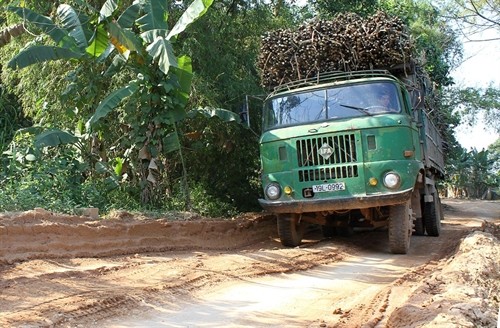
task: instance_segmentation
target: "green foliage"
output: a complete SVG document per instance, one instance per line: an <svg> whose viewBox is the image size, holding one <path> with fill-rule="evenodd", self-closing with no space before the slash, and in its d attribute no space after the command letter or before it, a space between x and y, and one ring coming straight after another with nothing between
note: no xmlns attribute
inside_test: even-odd
<svg viewBox="0 0 500 328"><path fill-rule="evenodd" d="M56 162L50 162L46 160L42 165L33 165L30 170L16 176L16 180L12 179L0 181L0 211L12 211L27 210L40 207L53 211L73 214L75 209L81 207L98 207L103 215L113 209L141 210L145 208L138 200L138 193L134 194L134 186L125 183L118 188L110 189L105 179L84 179L80 172L71 164L63 160Z"/></svg>
<svg viewBox="0 0 500 328"><path fill-rule="evenodd" d="M186 126L183 143L186 148L185 153L186 161L189 165L190 179L196 186L203 186L207 194L221 201L232 205L243 211L258 210L259 206L256 200L259 198L260 188L258 172L259 168L259 152L257 138L250 130L242 128L235 124L228 125L220 120L199 117L196 119L190 120Z"/></svg>
<svg viewBox="0 0 500 328"><path fill-rule="evenodd" d="M46 108L38 117L53 115L53 119L44 122L51 126L74 127L76 133L83 134L82 123L89 120L88 128L93 125L94 136L88 136L79 140L80 148L77 158L85 158L90 168L84 175L91 177L105 173L108 178L117 172L111 159L121 158L119 170L126 179L120 183L134 185L149 192L150 206L160 206L164 204L174 207L181 184L177 177L184 174L181 169L182 157L169 151L179 147L179 138L174 138L176 129L172 124L185 116L182 110L187 104L192 77L190 60L186 55L176 58L171 55L175 48L181 46L186 52L200 57L195 59L195 64L206 59L207 67L217 68L204 75L207 90L213 90L213 77L226 70L228 63L234 63L231 74L225 74L227 83L220 86L219 90L229 90L213 101L191 101L191 107L203 106L239 109L245 94L261 93L257 73L253 67L253 62L257 52L260 35L269 28L295 23L286 17L290 13L284 9L282 17L274 17L266 5L260 5L254 9L247 8L250 19L240 15L233 16L234 23L226 21L226 7L219 7L216 12L217 24L223 24L224 34L212 33L213 38L196 38L210 43L211 49L191 48L186 41L195 40L188 37L208 33L212 30L205 27L214 22L206 19L204 24L195 27L186 38L179 34L175 39L175 43L170 49L163 33L157 34L161 42L158 48L150 48L152 60L144 57L145 51L131 51L123 61L125 53L117 55L113 62L88 60L89 56L105 55L102 40L96 45L100 36L105 35L102 28L98 26L92 42L88 32L71 35L77 44L85 45L81 37L85 35L89 46L82 58L69 73L61 74L65 79L51 77L51 81L62 81L63 87L59 86L50 94L62 96L46 103ZM218 199L229 204L248 208L248 192L249 180L253 185L252 207L256 209L258 184L257 179L258 163L257 142L248 130L241 130L251 136L236 136L245 147L251 146L254 151L238 154L233 152L229 182L220 181L216 184L204 181L210 190L211 199ZM155 37L147 26L168 26L158 21L167 16L158 16L159 11L152 8L137 16L137 8L126 7L116 21L124 26L109 25L112 33L125 52L134 49L130 34L123 33L123 28L130 27L136 16L140 18L141 37L148 42L153 42ZM185 160L187 171L195 189L202 183L200 175L208 170L197 170L192 161ZM107 93L126 87L131 80L138 81L138 88L125 97L105 98ZM159 165L159 171L152 171L139 159L133 157L134 152L144 149L147 160ZM180 30L184 29L187 23L180 11L171 10L171 21L179 21ZM177 61L177 67L169 65L167 77L161 70L154 70L155 62L165 69L168 63L161 60L164 53L169 62ZM106 17L117 17L121 6L102 15L101 21L105 23ZM241 160L251 157L251 161L245 160L251 173L240 174ZM27 71L26 80L37 70L29 67L11 74L22 74ZM200 158L199 154L185 147L186 158ZM71 21L78 25L77 17L69 15L62 22ZM209 63L214 58L221 66L215 67ZM209 139L217 132L212 130L204 136ZM227 157L223 150L216 158L223 159ZM235 120L235 115L225 114L228 120ZM239 48L229 42L233 36ZM232 56L220 57L224 52L230 52ZM146 177L157 182L152 187ZM197 10L205 11L207 3ZM228 185L234 187L225 195ZM237 131L243 128L232 126L232 130ZM193 206L197 207L198 200L193 199ZM51 64L44 64L44 67L58 67ZM212 109L203 111L212 116ZM110 168L95 171L95 167ZM220 192L214 186L226 188ZM212 49L218 50L209 58ZM147 2L152 6L160 2ZM222 46L217 46L212 42L220 42ZM204 156L211 155L201 149ZM198 94L196 85L193 94ZM221 123L218 128L226 129ZM234 131L228 138L235 137ZM172 190L166 193L161 190ZM54 110L58 104L60 109Z"/></svg>
<svg viewBox="0 0 500 328"><path fill-rule="evenodd" d="M50 204L59 210L60 205L66 203L67 190L68 185L78 186L81 181L78 180L78 163L73 161L67 156L65 156L66 152L61 152L57 156L50 160L52 153L45 156L38 150L31 147L35 137L30 133L17 133L9 148L5 153L7 160L3 169L0 182L2 190L7 193L2 194L0 207L5 210L20 209L38 204L39 208L42 204ZM46 157L44 161L42 157Z"/></svg>
<svg viewBox="0 0 500 328"><path fill-rule="evenodd" d="M467 122L472 125L476 121L477 117L485 113L489 119L489 127L493 130L498 131L499 119L494 113L498 112L498 91L492 88L486 90L473 88L460 89L455 87L445 88L441 103L445 109L441 113L448 113L448 117L442 120L451 124L446 131L448 133L445 137L449 145L446 162L447 175L445 184L453 197L463 197L480 198L488 188L497 188L500 184L499 156L500 152L498 147L500 139L486 150L479 151L475 149L468 151L458 144L453 133L453 128L458 126L460 122Z"/></svg>
<svg viewBox="0 0 500 328"><path fill-rule="evenodd" d="M500 138L497 138L497 140L487 148L490 154L490 158L489 159L491 163L493 163L492 167L492 171L495 175L496 173L497 178L500 178ZM498 183L500 186L500 181Z"/></svg>
<svg viewBox="0 0 500 328"><path fill-rule="evenodd" d="M7 211L31 209L37 207L42 207L49 210L71 214L76 207L98 207L103 213L115 208L123 208L136 209L141 207L137 200L137 194L133 194L134 188L126 184L121 185L117 188L109 182L109 174L100 174L90 177L91 168L80 156L80 150L74 146L75 142L68 143L72 138L64 139L69 136L60 131L49 131L42 134L35 133L34 128L23 130L26 132L18 132L5 153L3 169L0 175L0 210ZM47 144L47 139L54 143L63 142L58 148L48 147L32 148L36 138ZM57 141L53 136L57 135Z"/></svg>
<svg viewBox="0 0 500 328"><path fill-rule="evenodd" d="M67 132L59 130L47 130L42 133L38 134L35 138L34 144L36 148L52 147L56 147L61 145L70 144L74 144L79 140L74 136Z"/></svg>
<svg viewBox="0 0 500 328"><path fill-rule="evenodd" d="M213 217L230 217L235 215L239 212L237 208L230 202L226 199L222 199L209 193L205 185L196 185L191 188L192 202L192 207L194 211L202 215Z"/></svg>
<svg viewBox="0 0 500 328"><path fill-rule="evenodd" d="M484 193L490 188L498 188L500 185L500 175L498 169L498 163L499 153L493 149L478 151L474 149L468 152L463 149L454 152L448 160L447 169L448 179L444 182L452 192L454 197L481 198Z"/></svg>
<svg viewBox="0 0 500 328"><path fill-rule="evenodd" d="M113 91L102 100L97 107L94 114L87 122L86 125L87 130L90 130L92 125L96 124L100 119L108 115L112 110L116 108L121 101L135 93L138 89L138 85L135 80L131 82L131 83L120 89Z"/></svg>
<svg viewBox="0 0 500 328"><path fill-rule="evenodd" d="M49 36L56 45L37 45L29 44L9 61L9 67L18 69L47 61L72 58L83 59L82 64L93 55L109 56L111 52L102 52L103 42L98 47L94 41L105 36L103 28L111 35L107 45L118 51L116 57L123 60L113 61L107 71L100 74L103 81L108 73L116 70L121 63L138 78L126 83L110 93L101 101L86 124L87 132L98 133L100 137L92 136L92 142L102 148L107 143L115 141L111 137L121 130L102 128L103 124L113 119L121 123L121 127L127 129L131 142L121 144L126 147L120 151L144 149L141 159L156 163L163 149L163 141L171 151L171 135L178 133L175 124L184 117L183 111L186 104L190 83L191 65L188 59L181 60L179 65L170 39L176 36L199 17L204 14L213 1L207 0L194 0L169 32L166 17L166 8L157 1L148 0L125 8L117 22L125 23L125 28L112 20L120 8L114 1L107 1L101 8L93 36L94 40L86 40L90 35L89 26L82 23L76 10L67 5L59 5L57 12L60 24L54 23L52 19L25 8L9 7L8 9L29 22ZM81 92L82 88L74 78L78 73L71 76L75 82L63 94L65 98L76 95L76 99L85 101L90 98ZM156 184L157 178L149 178L152 173L149 166L149 173L142 176L142 184L145 191L148 183ZM126 99L121 117L109 117L112 112ZM138 17L140 32L131 28L132 22ZM99 154L101 161L106 161L107 154ZM113 132L105 138L103 132ZM89 109L93 110L94 100ZM96 93L90 95L95 99ZM104 61L100 57L97 62ZM95 16L97 12L90 12ZM170 72L171 67L176 68Z"/></svg>
<svg viewBox="0 0 500 328"><path fill-rule="evenodd" d="M320 17L328 18L332 18L335 14L339 13L348 12L354 12L362 16L368 16L373 14L377 10L379 2L374 0L357 0L353 1L349 0L336 1L322 0L315 0L311 2L313 7Z"/></svg>
<svg viewBox="0 0 500 328"><path fill-rule="evenodd" d="M457 114L461 116L462 120L470 125L477 123L477 118L482 116L485 122L491 129L497 133L500 133L500 89L494 87L491 85L485 89L468 87L466 88L454 88L449 90L450 94L450 106L456 110Z"/></svg>
<svg viewBox="0 0 500 328"><path fill-rule="evenodd" d="M74 124L71 117L66 115L67 107L63 104L61 104L59 96L64 90L66 82L64 77L69 69L73 67L72 63L62 66L54 62L28 67L22 70L15 70L6 69L6 65L0 72L0 76L4 87L3 92L16 99L18 106L19 114L28 117L31 121L62 127ZM21 40L15 39L9 44L0 49L0 61L6 63L12 56L12 54L17 52L16 47L21 47Z"/></svg>
<svg viewBox="0 0 500 328"><path fill-rule="evenodd" d="M189 54L193 60L193 69L196 73L194 77L192 95L190 101L192 108L203 107L226 108L238 113L244 101L244 95L258 95L264 93L260 85L259 72L254 68L259 49L261 36L268 30L284 27L292 27L299 23L298 19L292 15L288 6L281 9L279 17L275 17L269 5L258 2L246 9L244 2L238 9L238 14L229 15L235 8L222 2L212 8L200 22L186 33L187 38L182 44L182 52ZM261 111L258 107L254 111Z"/></svg>
<svg viewBox="0 0 500 328"><path fill-rule="evenodd" d="M68 49L52 46L36 45L29 48L30 51L23 52L17 55L9 62L8 67L11 68L17 68L21 69L34 64L35 63L41 63L45 62L49 60L70 59L78 59L83 55Z"/></svg>
<svg viewBox="0 0 500 328"><path fill-rule="evenodd" d="M30 120L25 117L17 98L8 92L0 86L0 154L2 154L4 150L6 150L16 131L21 128L30 126L31 124Z"/></svg>
<svg viewBox="0 0 500 328"><path fill-rule="evenodd" d="M36 28L50 37L55 44L61 47L61 49L73 50L77 50L77 46L75 42L74 36L68 35L68 32L61 28L52 21L52 19L27 8L23 7L8 6L7 10L16 14L24 20L22 21L27 21L31 23ZM64 11L58 9L58 14L62 14L66 16L68 14ZM63 23L67 21L66 17L61 17ZM9 67L15 67L15 65L13 66L9 63Z"/></svg>
<svg viewBox="0 0 500 328"><path fill-rule="evenodd" d="M457 33L453 30L438 8L427 2L408 0L401 1L388 0L380 2L381 9L399 17L409 26L411 34L415 40L417 50L425 64L426 71L428 72L432 81L439 87L449 86L452 82L450 75L452 69L458 66L462 57L462 47L459 41Z"/></svg>
<svg viewBox="0 0 500 328"><path fill-rule="evenodd" d="M213 0L195 0L182 14L180 18L174 26L169 32L166 38L168 40L176 36L185 30L187 26L191 24L195 20L199 17L203 16L207 12L208 8L213 4Z"/></svg>

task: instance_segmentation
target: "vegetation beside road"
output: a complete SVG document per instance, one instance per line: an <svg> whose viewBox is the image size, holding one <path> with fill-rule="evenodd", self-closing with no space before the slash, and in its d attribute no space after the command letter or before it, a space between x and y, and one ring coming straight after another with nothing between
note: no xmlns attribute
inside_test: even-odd
<svg viewBox="0 0 500 328"><path fill-rule="evenodd" d="M380 9L407 22L418 49L427 59L426 69L434 80L446 129L448 177L443 186L456 196L481 197L488 188L499 186L500 140L485 150L467 151L458 144L452 131L462 120L474 118L478 112L484 112L492 126L500 126L499 118L493 114L500 108L500 92L493 86L486 90L454 88L450 73L461 60L461 47L458 36L439 9L421 1L373 1L337 3L318 1L305 9L283 0L271 1L271 6L261 1L193 1L199 6L194 8L191 1L173 2L164 7L153 1L145 1L145 8L136 8L132 1L67 1L63 6L49 1L2 0L0 18L0 111L0 210L6 211L31 209L37 207L70 214L78 207L97 207L105 213L113 209L144 211L192 210L204 215L227 216L244 211L259 210L257 199L260 195L258 145L254 131L260 131L260 97L264 94L256 64L261 36L265 31L296 26L314 16L327 19L340 12L355 12L366 17ZM236 123L246 95L250 95L250 129ZM186 13L195 13L193 21L182 20Z"/></svg>

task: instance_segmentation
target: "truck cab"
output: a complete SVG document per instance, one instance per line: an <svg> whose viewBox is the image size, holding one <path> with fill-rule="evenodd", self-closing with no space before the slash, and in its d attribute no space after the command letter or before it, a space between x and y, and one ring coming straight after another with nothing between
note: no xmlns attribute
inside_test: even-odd
<svg viewBox="0 0 500 328"><path fill-rule="evenodd" d="M262 208L277 215L278 231L282 244L286 246L300 245L305 224L320 224L326 238L337 234L349 234L357 227L388 227L390 251L394 253L404 253L408 251L414 224L425 222L425 203L431 202L438 206L434 180L436 174L429 174L431 167L426 168L426 141L423 114L412 103L412 95L408 91L408 86L386 71L365 71L353 73L329 73L317 79L303 80L282 86L269 95L264 103L263 116L263 132L260 139L260 149L264 198L259 200Z"/></svg>

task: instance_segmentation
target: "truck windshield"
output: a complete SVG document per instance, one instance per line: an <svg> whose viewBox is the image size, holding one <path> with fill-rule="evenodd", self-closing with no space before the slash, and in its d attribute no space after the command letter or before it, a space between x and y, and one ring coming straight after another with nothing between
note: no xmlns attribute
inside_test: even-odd
<svg viewBox="0 0 500 328"><path fill-rule="evenodd" d="M356 84L344 86L311 90L278 96L268 99L264 105L264 130L283 126L298 125L306 123L321 121L342 119L360 116L400 112L401 108L396 84L389 82L376 82L372 83Z"/></svg>

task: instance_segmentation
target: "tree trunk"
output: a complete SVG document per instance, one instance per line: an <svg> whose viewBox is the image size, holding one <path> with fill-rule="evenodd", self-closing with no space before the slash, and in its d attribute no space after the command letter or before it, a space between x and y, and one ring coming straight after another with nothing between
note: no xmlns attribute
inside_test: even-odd
<svg viewBox="0 0 500 328"><path fill-rule="evenodd" d="M9 43L12 37L16 37L24 33L25 31L24 27L22 23L18 23L20 24L13 25L6 28L1 31L0 32L0 48Z"/></svg>

